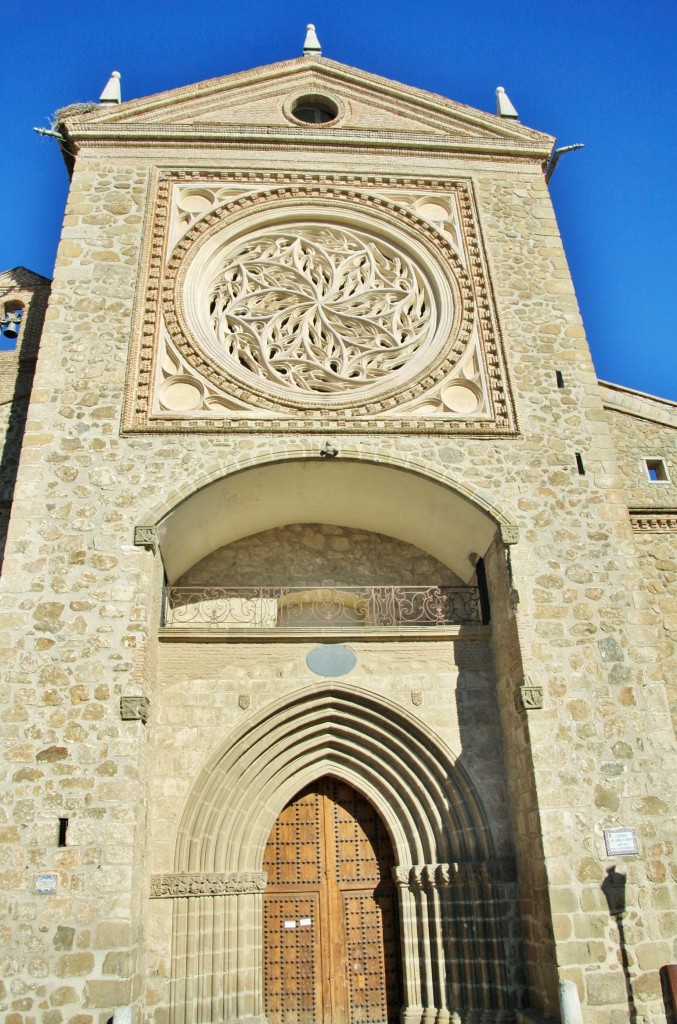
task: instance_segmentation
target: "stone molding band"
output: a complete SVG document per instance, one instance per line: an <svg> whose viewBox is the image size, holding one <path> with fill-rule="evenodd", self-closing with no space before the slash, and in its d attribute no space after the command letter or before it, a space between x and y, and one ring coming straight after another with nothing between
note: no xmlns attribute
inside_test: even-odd
<svg viewBox="0 0 677 1024"><path fill-rule="evenodd" d="M228 873L203 873L156 875L151 877L150 898L171 898L252 894L264 892L267 882L267 872L230 872Z"/></svg>
<svg viewBox="0 0 677 1024"><path fill-rule="evenodd" d="M668 533L677 532L677 508L635 509L630 508L630 518L633 530L637 532L660 533Z"/></svg>
<svg viewBox="0 0 677 1024"><path fill-rule="evenodd" d="M253 894L263 892L267 884L267 872L232 872L228 873L195 873L156 875L151 877L151 898L171 898ZM515 881L515 864L509 860L493 860L488 862L429 864L393 868L393 877L398 886L415 889L447 887L456 884L508 881Z"/></svg>

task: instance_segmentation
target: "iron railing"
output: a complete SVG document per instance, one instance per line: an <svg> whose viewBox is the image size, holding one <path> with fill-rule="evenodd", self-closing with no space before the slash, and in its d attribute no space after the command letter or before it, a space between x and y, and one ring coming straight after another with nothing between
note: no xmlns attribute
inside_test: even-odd
<svg viewBox="0 0 677 1024"><path fill-rule="evenodd" d="M404 586L323 587L223 587L219 586L165 587L162 625L166 627L232 630L286 629L298 631L321 628L334 629L362 627L389 628L479 624L486 620L482 610L479 591L477 587Z"/></svg>

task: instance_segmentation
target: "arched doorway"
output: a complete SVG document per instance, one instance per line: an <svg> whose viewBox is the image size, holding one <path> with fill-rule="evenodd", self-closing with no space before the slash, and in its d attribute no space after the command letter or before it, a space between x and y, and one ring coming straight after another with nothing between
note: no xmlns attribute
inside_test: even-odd
<svg viewBox="0 0 677 1024"><path fill-rule="evenodd" d="M511 1022L522 995L522 952L518 920L518 897L510 846L498 848L472 777L426 725L389 699L336 681L299 689L262 709L224 742L205 763L193 785L177 834L173 874L153 879L154 896L172 899L172 960L168 1015L171 1024L213 1024L218 1021L246 1024L281 1024L328 1024L329 1019L305 1008L286 1015L266 1002L264 904L268 890L268 843L282 813L320 779L336 779L377 815L391 840L400 940L382 943L398 953L396 966L402 973L401 1021L405 1024L445 1024L455 1011L466 1021L492 1020L492 1024ZM313 909L302 903L277 911L277 930L312 936ZM386 1024L392 1010L386 995L387 1015L382 1018L354 1015L335 1019L342 1024ZM293 842L289 844L289 862L306 859ZM378 854L383 879L388 858ZM300 893L306 879L297 875ZM310 916L312 926L299 924Z"/></svg>
<svg viewBox="0 0 677 1024"><path fill-rule="evenodd" d="M264 1005L268 1024L384 1024L398 1020L402 1001L396 889L393 880L394 853L385 825L372 805L352 787L329 775L307 786L284 807L271 832L263 859L269 882L263 900Z"/></svg>

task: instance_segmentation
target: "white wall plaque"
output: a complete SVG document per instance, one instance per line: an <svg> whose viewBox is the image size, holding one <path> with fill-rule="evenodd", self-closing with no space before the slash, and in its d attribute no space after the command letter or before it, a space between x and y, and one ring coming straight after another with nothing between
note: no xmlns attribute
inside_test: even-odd
<svg viewBox="0 0 677 1024"><path fill-rule="evenodd" d="M52 894L57 892L57 874L41 874L36 877L35 882L35 893Z"/></svg>
<svg viewBox="0 0 677 1024"><path fill-rule="evenodd" d="M639 851L635 828L623 827L611 829L604 829L603 832L607 856L614 856L637 855Z"/></svg>

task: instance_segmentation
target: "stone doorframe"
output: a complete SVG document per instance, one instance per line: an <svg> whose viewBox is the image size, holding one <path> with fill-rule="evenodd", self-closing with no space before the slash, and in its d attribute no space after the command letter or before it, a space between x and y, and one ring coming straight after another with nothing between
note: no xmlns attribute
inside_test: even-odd
<svg viewBox="0 0 677 1024"><path fill-rule="evenodd" d="M151 895L173 900L171 1024L206 1024L213 1021L263 1023L262 900L267 878L261 870L266 841L281 810L304 786L323 775L335 775L362 793L382 816L394 845L400 913L405 1024L443 1024L460 1005L479 1014L492 1010L492 1020L511 1019L518 943L502 940L506 922L516 918L517 897L513 862L497 861L490 831L469 776L436 736L394 703L349 686L331 683L307 688L270 706L235 734L208 761L195 782L177 837L174 874L153 877Z"/></svg>

